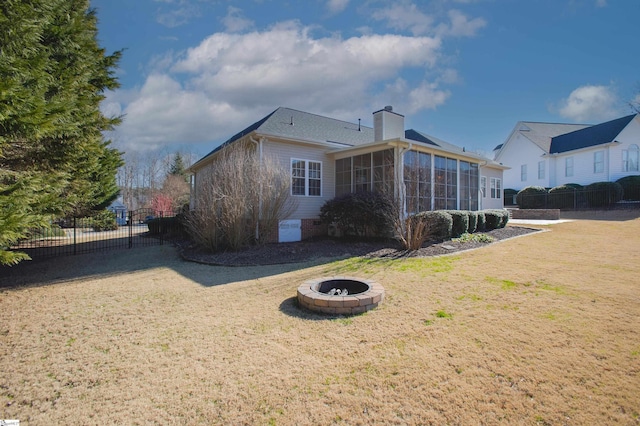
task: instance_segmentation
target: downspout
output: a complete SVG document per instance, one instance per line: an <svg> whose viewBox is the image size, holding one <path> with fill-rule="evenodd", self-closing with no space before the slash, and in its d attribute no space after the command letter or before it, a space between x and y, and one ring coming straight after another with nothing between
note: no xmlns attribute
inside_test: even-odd
<svg viewBox="0 0 640 426"><path fill-rule="evenodd" d="M478 186L477 191L479 203L478 201L478 211L483 210L484 207L483 202L482 192L480 187L481 177L482 177L481 168L487 165L489 161L484 161L483 164L479 163L478 168ZM503 201L503 208L504 206L504 199L505 198L501 197ZM485 180L485 186L487 183L485 178Z"/></svg>
<svg viewBox="0 0 640 426"><path fill-rule="evenodd" d="M402 207L402 211L398 212L406 216L406 189L404 183L404 153L411 150L413 146L412 142L408 142L408 146L406 148L398 147L398 157L396 162L397 166L395 171L396 177L396 186L398 193L393 195L399 197Z"/></svg>
<svg viewBox="0 0 640 426"><path fill-rule="evenodd" d="M259 161L259 165L260 169L259 172L260 176L259 185L259 196L258 217L258 221L256 222L255 235L255 239L259 241L260 233L260 221L262 218L262 182L263 152L263 138L257 141L251 136L249 138L250 143L255 143L258 151Z"/></svg>

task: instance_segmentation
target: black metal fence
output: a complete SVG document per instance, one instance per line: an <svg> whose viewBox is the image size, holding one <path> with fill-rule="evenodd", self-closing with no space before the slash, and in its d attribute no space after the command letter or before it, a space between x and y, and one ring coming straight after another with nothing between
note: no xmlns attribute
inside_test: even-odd
<svg viewBox="0 0 640 426"><path fill-rule="evenodd" d="M526 209L550 209L573 210L603 210L626 209L633 209L640 208L640 201L628 200L624 200L620 192L610 189L606 189L590 190L582 188L570 189L535 193L512 195L508 201L505 196L505 205L516 205L521 208Z"/></svg>
<svg viewBox="0 0 640 426"><path fill-rule="evenodd" d="M179 232L173 212L158 212L151 209L139 209L116 218L116 226L110 226L106 229L93 218L70 218L56 221L51 227L32 230L30 237L21 241L10 249L24 252L33 258L69 255L116 249L127 249L164 244L167 238Z"/></svg>

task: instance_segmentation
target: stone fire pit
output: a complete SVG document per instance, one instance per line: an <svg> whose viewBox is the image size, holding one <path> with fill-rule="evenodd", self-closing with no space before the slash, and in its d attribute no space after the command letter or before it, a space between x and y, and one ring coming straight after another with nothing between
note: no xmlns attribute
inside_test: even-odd
<svg viewBox="0 0 640 426"><path fill-rule="evenodd" d="M340 277L330 277L307 280L298 287L297 296L299 306L310 310L323 313L349 315L359 314L375 308L381 303L384 297L384 288L376 282L359 278L338 276Z"/></svg>

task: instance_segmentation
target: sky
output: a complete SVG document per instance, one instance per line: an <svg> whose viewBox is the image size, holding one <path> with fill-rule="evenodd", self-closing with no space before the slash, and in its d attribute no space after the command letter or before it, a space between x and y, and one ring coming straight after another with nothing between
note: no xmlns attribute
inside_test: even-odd
<svg viewBox="0 0 640 426"><path fill-rule="evenodd" d="M106 94L101 110L108 116L123 115L123 124L107 135L119 149L128 152L188 152L199 158L228 138L281 106L371 126L373 112L389 105L405 117L405 126L490 157L493 147L505 141L518 121L532 121L595 124L633 113L628 102L640 99L639 0L247 0L90 0L98 15L98 40L108 53L123 49L123 55L116 74L122 87Z"/></svg>

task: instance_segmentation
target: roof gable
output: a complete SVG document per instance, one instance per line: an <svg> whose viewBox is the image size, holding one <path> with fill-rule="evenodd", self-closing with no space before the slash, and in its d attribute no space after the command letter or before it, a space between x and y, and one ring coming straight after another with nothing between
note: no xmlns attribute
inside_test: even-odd
<svg viewBox="0 0 640 426"><path fill-rule="evenodd" d="M557 136L552 138L549 153L554 154L605 144L613 142L620 133L631 121L635 116L635 114L624 117Z"/></svg>

